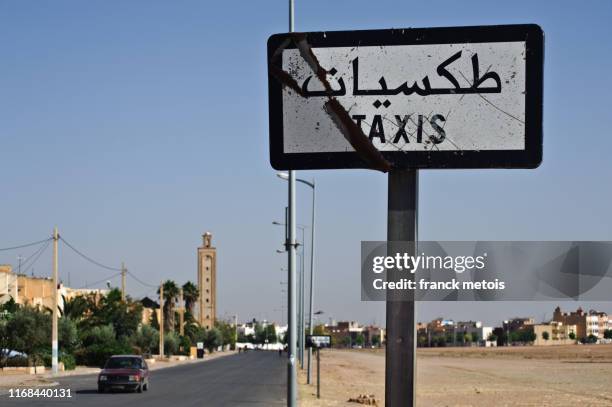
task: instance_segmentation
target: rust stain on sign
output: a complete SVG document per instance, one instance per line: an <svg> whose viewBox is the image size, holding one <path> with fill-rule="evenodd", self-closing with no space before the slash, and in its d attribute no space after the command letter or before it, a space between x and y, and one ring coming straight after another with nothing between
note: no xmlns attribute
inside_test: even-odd
<svg viewBox="0 0 612 407"><path fill-rule="evenodd" d="M328 72L321 66L304 33L295 33L290 36L292 42L299 51L301 56L313 71L324 86L328 99L323 108L348 142L349 142L356 152L372 169L387 172L392 169L391 163L383 157L382 153L372 144L361 128L352 120L348 111L335 97L331 96L333 91L327 77ZM280 57L283 51L290 43L285 41L276 51L269 62L269 67L271 75L283 85L291 89L304 98L305 96L301 88L289 73L273 65L276 59Z"/></svg>

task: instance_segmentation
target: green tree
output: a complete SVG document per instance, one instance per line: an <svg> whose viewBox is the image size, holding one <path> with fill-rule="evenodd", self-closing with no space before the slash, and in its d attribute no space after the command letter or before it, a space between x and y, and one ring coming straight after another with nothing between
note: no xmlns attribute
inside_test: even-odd
<svg viewBox="0 0 612 407"><path fill-rule="evenodd" d="M192 344L190 339L188 336L182 335L184 336L179 336L179 353L183 354L184 355L190 355L190 348L195 344Z"/></svg>
<svg viewBox="0 0 612 407"><path fill-rule="evenodd" d="M427 336L423 335L418 335L417 339L417 343L418 347L426 347L428 344L428 340ZM372 344L374 345L374 340L371 341L373 342Z"/></svg>
<svg viewBox="0 0 612 407"><path fill-rule="evenodd" d="M569 338L572 340L576 340L576 334L574 332L570 332L569 334Z"/></svg>
<svg viewBox="0 0 612 407"><path fill-rule="evenodd" d="M205 342L206 336L206 330L200 326L196 323L192 323L190 324L186 324L184 332L185 336L189 338L191 344L195 345L199 342Z"/></svg>
<svg viewBox="0 0 612 407"><path fill-rule="evenodd" d="M95 327L111 324L116 335L116 338L126 340L135 334L142 320L142 305L131 301L121 301L121 293L119 289L113 288L108 294L100 299L98 303L90 303L90 316L81 320L79 324L81 331L87 331Z"/></svg>
<svg viewBox="0 0 612 407"><path fill-rule="evenodd" d="M488 341L492 342L496 342L498 338L497 337L495 334L491 333L487 338Z"/></svg>
<svg viewBox="0 0 612 407"><path fill-rule="evenodd" d="M266 333L265 332L267 342L272 344L277 343L278 339L275 326L272 324L268 324L265 329Z"/></svg>
<svg viewBox="0 0 612 407"><path fill-rule="evenodd" d="M235 347L236 339L236 329L234 325L229 323L225 321L217 320L215 323L215 327L221 332L223 339L223 345L229 345L233 348Z"/></svg>
<svg viewBox="0 0 612 407"><path fill-rule="evenodd" d="M58 325L58 344L59 348L62 353L72 355L75 351L80 345L80 340L78 334L77 325L70 317L64 316L66 317L59 318Z"/></svg>
<svg viewBox="0 0 612 407"><path fill-rule="evenodd" d="M606 329L603 334L605 339L612 339L612 329Z"/></svg>
<svg viewBox="0 0 612 407"><path fill-rule="evenodd" d="M349 335L342 337L342 344L346 347L350 347L352 343L352 340L350 336Z"/></svg>
<svg viewBox="0 0 612 407"><path fill-rule="evenodd" d="M142 354L146 355L150 355L157 351L159 347L159 331L151 326L147 325L142 325L135 334L133 338L133 345L139 349Z"/></svg>
<svg viewBox="0 0 612 407"><path fill-rule="evenodd" d="M14 314L17 310L19 307L16 303L12 296L11 296L8 301L2 304L0 304L0 312L5 313L8 315L10 314Z"/></svg>
<svg viewBox="0 0 612 407"><path fill-rule="evenodd" d="M223 342L223 336L219 329L213 327L206 331L206 337L205 335L204 345L211 354L217 347L222 346Z"/></svg>
<svg viewBox="0 0 612 407"><path fill-rule="evenodd" d="M525 330L523 331L522 331L519 337L521 342L525 343L529 343L533 342L537 339L536 335L533 331L529 330Z"/></svg>
<svg viewBox="0 0 612 407"><path fill-rule="evenodd" d="M358 334L355 339L355 344L359 346L363 346L365 343L365 338L363 334Z"/></svg>
<svg viewBox="0 0 612 407"><path fill-rule="evenodd" d="M63 296L64 304L62 315L63 317L67 317L76 322L80 321L92 307L91 306L91 302L85 296L80 295L68 300Z"/></svg>
<svg viewBox="0 0 612 407"><path fill-rule="evenodd" d="M157 330L159 330L160 327L157 313L157 309L153 309L153 311L149 319L149 325Z"/></svg>
<svg viewBox="0 0 612 407"><path fill-rule="evenodd" d="M550 336L548 331L544 331L543 333L542 331L542 338L544 341L548 341L550 337Z"/></svg>
<svg viewBox="0 0 612 407"><path fill-rule="evenodd" d="M11 342L12 340L12 336L8 329L8 323L13 317L18 308L18 307L13 298L11 297L8 301L0 305L0 367L4 367L6 363L10 349Z"/></svg>
<svg viewBox="0 0 612 407"><path fill-rule="evenodd" d="M193 317L194 313L194 306L197 302L200 293L196 285L190 281L189 281L182 285L183 293L183 297L185 304L186 313Z"/></svg>
<svg viewBox="0 0 612 407"><path fill-rule="evenodd" d="M267 334L265 329L261 323L257 322L255 325L255 332L254 343L259 344L264 344L267 337Z"/></svg>
<svg viewBox="0 0 612 407"><path fill-rule="evenodd" d="M174 332L169 332L166 334L164 334L164 349L165 355L171 356L177 354L178 350L179 350L180 340L179 336Z"/></svg>
<svg viewBox="0 0 612 407"><path fill-rule="evenodd" d="M44 362L44 356L50 354L51 320L51 315L47 312L41 311L33 307L27 306L23 306L18 308L7 322L4 334L8 338L0 341L8 344L7 348L16 351L27 354L29 364L37 365Z"/></svg>
<svg viewBox="0 0 612 407"><path fill-rule="evenodd" d="M377 347L380 346L380 336L378 335L373 335L371 342L372 342L372 345ZM427 340L426 341L427 343Z"/></svg>
<svg viewBox="0 0 612 407"><path fill-rule="evenodd" d="M127 354L132 353L132 348L125 337L118 339L112 324L107 325L95 326L81 334L81 339L83 346L74 353L78 364L90 366L102 367L106 361L111 355L118 354Z"/></svg>
<svg viewBox="0 0 612 407"><path fill-rule="evenodd" d="M166 332L170 332L174 330L175 324L175 307L179 291L178 287L174 281L170 280L166 280L163 284L164 304L163 303L164 323L164 329ZM159 288L157 292L159 296Z"/></svg>

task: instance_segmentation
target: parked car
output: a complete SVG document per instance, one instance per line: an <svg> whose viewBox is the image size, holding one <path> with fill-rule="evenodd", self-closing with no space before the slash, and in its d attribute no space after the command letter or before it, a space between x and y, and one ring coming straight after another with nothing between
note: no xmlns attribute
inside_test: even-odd
<svg viewBox="0 0 612 407"><path fill-rule="evenodd" d="M118 389L130 390L139 392L146 391L150 389L149 370L146 362L141 355L113 355L107 361L98 376L98 392L102 393L107 390Z"/></svg>

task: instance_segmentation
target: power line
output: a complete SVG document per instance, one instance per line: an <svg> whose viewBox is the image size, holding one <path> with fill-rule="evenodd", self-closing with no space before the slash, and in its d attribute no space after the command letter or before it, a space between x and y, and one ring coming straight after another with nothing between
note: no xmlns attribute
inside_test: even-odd
<svg viewBox="0 0 612 407"><path fill-rule="evenodd" d="M27 272L31 269L41 256L46 250L50 244L52 239L49 239L46 245L42 246L35 252L24 261L21 266L22 270L21 273L23 274L27 274ZM31 263L26 267L24 269L24 267L28 262L31 259L33 259Z"/></svg>
<svg viewBox="0 0 612 407"><path fill-rule="evenodd" d="M61 235L59 239L76 253L83 258L88 261L102 268L113 271L117 271L121 272L122 270L119 268L108 266L96 261L84 254L78 250L64 239Z"/></svg>
<svg viewBox="0 0 612 407"><path fill-rule="evenodd" d="M94 286L101 283L109 280L122 274L121 273L121 272L115 274L102 279L94 282L92 283L88 283L84 286L83 286L78 289L82 289L89 288L89 286Z"/></svg>
<svg viewBox="0 0 612 407"><path fill-rule="evenodd" d="M141 284L145 286L150 287L156 288L159 286L146 283L138 278L132 273L128 270L127 273L129 275L135 280Z"/></svg>
<svg viewBox="0 0 612 407"><path fill-rule="evenodd" d="M6 251L11 250L28 247L33 246L52 240L52 238L49 238L35 242L24 244L12 247L4 248L0 248L0 251Z"/></svg>

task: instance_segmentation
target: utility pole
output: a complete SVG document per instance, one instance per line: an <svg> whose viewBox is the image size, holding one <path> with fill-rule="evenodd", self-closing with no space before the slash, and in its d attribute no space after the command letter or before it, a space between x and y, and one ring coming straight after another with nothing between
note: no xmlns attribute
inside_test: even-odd
<svg viewBox="0 0 612 407"><path fill-rule="evenodd" d="M236 313L234 316L234 326L235 330L234 334L235 338L235 343L239 341L237 341L238 337L237 319L238 317ZM236 346L235 344L234 346Z"/></svg>
<svg viewBox="0 0 612 407"><path fill-rule="evenodd" d="M164 324L163 305L164 301L163 296L163 279L160 285L160 305L159 330L159 350L160 360L163 360L164 356Z"/></svg>
<svg viewBox="0 0 612 407"><path fill-rule="evenodd" d="M415 302L401 297L401 293L388 292L386 306L387 345L386 349L385 378L385 406L390 407L414 407L416 402L416 373ZM390 170L388 177L388 213L387 228L388 254L405 252L409 255L415 255L417 250L416 244L418 233L418 169L408 169L406 170ZM387 274L387 281L397 281L404 275L400 272L389 270Z"/></svg>
<svg viewBox="0 0 612 407"><path fill-rule="evenodd" d="M58 243L59 237L58 228L55 226L53 233L53 285L54 287L52 297L53 297L52 301L52 374L55 375L58 373L58 297Z"/></svg>
<svg viewBox="0 0 612 407"><path fill-rule="evenodd" d="M182 337L184 334L184 308L185 310L183 303L183 289L181 286L179 289L179 305L180 303L179 310L179 332Z"/></svg>
<svg viewBox="0 0 612 407"><path fill-rule="evenodd" d="M309 306L309 321L308 323L309 335L313 335L313 310L314 288L314 275L315 271L314 267L315 249L315 225L316 203L316 191L315 182L314 178L310 184L306 180L304 183L312 188L312 209L311 213L312 217L311 222L311 242L310 265ZM308 347L308 361L307 380L307 384L311 384L312 368L311 370L312 348Z"/></svg>
<svg viewBox="0 0 612 407"><path fill-rule="evenodd" d="M121 301L125 303L126 297L126 273L127 271L125 267L123 261L121 264Z"/></svg>
<svg viewBox="0 0 612 407"><path fill-rule="evenodd" d="M304 258L305 254L304 233L304 228L301 228L302 235L301 256L299 252L295 252L299 258L300 264L298 273L298 277L297 285L298 283L297 296L298 304L297 309L298 317L297 325L298 323L298 358L300 362L300 368L304 369Z"/></svg>

